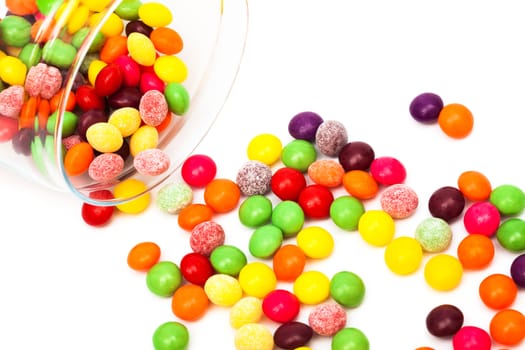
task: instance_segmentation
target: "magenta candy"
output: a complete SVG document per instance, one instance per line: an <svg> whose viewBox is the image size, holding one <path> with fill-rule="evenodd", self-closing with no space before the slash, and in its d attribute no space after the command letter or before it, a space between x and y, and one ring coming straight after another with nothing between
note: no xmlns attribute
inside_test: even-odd
<svg viewBox="0 0 525 350"><path fill-rule="evenodd" d="M165 87L165 83L154 73L145 71L147 72L143 72L140 79L139 88L142 94L143 94L150 90L157 90L161 92L164 92Z"/></svg>
<svg viewBox="0 0 525 350"><path fill-rule="evenodd" d="M492 346L491 338L487 331L475 326L463 326L453 337L452 342L454 350L490 350Z"/></svg>
<svg viewBox="0 0 525 350"><path fill-rule="evenodd" d="M139 64L134 61L130 56L126 55L121 55L115 59L114 63L119 66L123 74L123 85L127 87L135 87L139 85L140 80L141 76L141 72Z"/></svg>
<svg viewBox="0 0 525 350"><path fill-rule="evenodd" d="M181 171L181 175L184 181L189 185L195 187L203 187L207 185L210 181L214 179L217 171L217 167L213 159L205 155L197 154L189 157L185 160L182 166Z"/></svg>
<svg viewBox="0 0 525 350"><path fill-rule="evenodd" d="M465 212L463 218L465 228L468 233L473 234L481 234L490 237L495 234L500 224L501 217L499 211L495 205L487 201L482 202L474 202Z"/></svg>
<svg viewBox="0 0 525 350"><path fill-rule="evenodd" d="M262 301L262 309L264 314L271 320L281 323L289 322L295 319L299 313L300 309L300 301L294 294L287 290L283 289L275 289L267 294Z"/></svg>
<svg viewBox="0 0 525 350"><path fill-rule="evenodd" d="M106 66L100 70L95 80L95 90L99 96L108 96L113 94L119 90L122 84L123 80L123 74L120 68L120 66L114 63L111 63Z"/></svg>
<svg viewBox="0 0 525 350"><path fill-rule="evenodd" d="M390 185L402 183L406 180L406 170L403 164L396 158L387 156L383 156L374 159L370 165L370 172L372 176L379 184L386 185Z"/></svg>

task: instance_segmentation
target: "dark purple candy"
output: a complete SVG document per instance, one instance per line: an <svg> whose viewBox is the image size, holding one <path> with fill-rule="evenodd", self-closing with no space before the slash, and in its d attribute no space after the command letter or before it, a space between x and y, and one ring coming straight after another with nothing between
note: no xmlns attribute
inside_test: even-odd
<svg viewBox="0 0 525 350"><path fill-rule="evenodd" d="M34 128L22 128L12 137L12 145L14 149L17 154L22 154L27 156L31 155L31 144L35 136Z"/></svg>
<svg viewBox="0 0 525 350"><path fill-rule="evenodd" d="M115 153L119 155L126 161L130 154L130 150L129 145L126 139L124 139L124 141L122 145L119 150L118 149Z"/></svg>
<svg viewBox="0 0 525 350"><path fill-rule="evenodd" d="M356 170L365 170L369 169L370 165L375 157L375 153L372 147L368 144L364 142L358 141L354 141L347 144L341 148L338 155L339 163L341 164L345 171Z"/></svg>
<svg viewBox="0 0 525 350"><path fill-rule="evenodd" d="M116 92L108 97L108 103L111 108L116 109L127 107L132 107L137 109L139 108L140 100L142 95L139 90L135 87L125 87L120 89Z"/></svg>
<svg viewBox="0 0 525 350"><path fill-rule="evenodd" d="M87 129L92 125L99 122L107 122L108 118L107 114L102 110L96 109L92 109L82 113L79 118L77 128L77 132L80 137L85 140L86 136Z"/></svg>
<svg viewBox="0 0 525 350"><path fill-rule="evenodd" d="M276 329L273 336L275 345L280 348L285 349L294 349L305 345L309 342L313 335L313 329L308 325L304 323L296 321L291 321L282 324Z"/></svg>
<svg viewBox="0 0 525 350"><path fill-rule="evenodd" d="M127 23L125 29L126 34L128 37L130 33L137 32L145 35L149 37L153 29L152 27L139 20L134 20Z"/></svg>
<svg viewBox="0 0 525 350"><path fill-rule="evenodd" d="M459 189L449 186L445 186L435 191L431 196L428 202L428 207L430 212L433 217L441 218L447 222L451 221L458 217L463 212L465 205L465 198Z"/></svg>
<svg viewBox="0 0 525 350"><path fill-rule="evenodd" d="M319 126L323 121L322 117L316 113L307 111L296 114L291 120L288 125L288 129L289 133L293 138L298 139L314 142L316 133Z"/></svg>
<svg viewBox="0 0 525 350"><path fill-rule="evenodd" d="M433 335L437 337L450 337L457 333L462 326L463 326L464 318L462 311L454 305L447 304L443 304L432 309L427 316L426 323L427 330Z"/></svg>
<svg viewBox="0 0 525 350"><path fill-rule="evenodd" d="M510 274L515 283L518 287L525 288L525 254L520 254L522 255L517 256L513 261L510 268Z"/></svg>
<svg viewBox="0 0 525 350"><path fill-rule="evenodd" d="M411 115L416 121L424 123L432 123L437 121L439 115L444 105L441 97L436 94L427 92L428 93L423 93L414 98L411 103L409 109Z"/></svg>

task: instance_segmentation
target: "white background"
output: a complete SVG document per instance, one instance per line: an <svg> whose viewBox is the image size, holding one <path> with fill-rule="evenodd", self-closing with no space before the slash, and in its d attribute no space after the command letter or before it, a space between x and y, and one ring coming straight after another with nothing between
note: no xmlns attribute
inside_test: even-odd
<svg viewBox="0 0 525 350"><path fill-rule="evenodd" d="M235 86L218 119L196 151L213 157L218 166L217 177L235 178L237 169L247 160L246 147L251 138L262 132L276 134L285 144L291 140L286 124L294 114L308 110L317 112L326 120L338 120L347 127L349 140L369 142L378 156L393 156L404 162L408 175L406 181L418 194L421 202L414 217L396 222L396 236L413 236L416 225L429 215L427 204L430 194L441 186L455 186L458 175L465 170L483 171L495 187L506 182L524 188L523 155L525 76L524 24L520 1L414 1L255 0L250 2L249 31L245 54ZM125 263L128 250L140 241L156 241L162 249L162 259L178 262L189 251L188 234L177 226L177 217L163 213L153 204L141 215L117 214L106 228L93 228L83 223L80 214L81 203L73 195L43 189L2 169L0 215L2 226L0 241L0 349L152 349L151 337L158 324L176 319L170 310L170 300L153 296L146 288L144 275L130 270ZM466 324L487 328L494 312L485 307L478 297L479 282L492 272L509 273L510 264L517 255L503 250L495 240L496 256L489 269L465 272L460 287L450 292L435 292L423 281L423 266L414 274L403 278L390 272L383 261L383 249L366 245L357 232L342 232L327 221L305 223L323 225L330 230L337 243L332 257L321 262L308 261L307 269L318 269L330 276L341 269L355 272L364 279L367 290L363 305L348 311L348 326L360 328L370 339L371 349L414 349L419 346L452 349L450 339L438 340L426 331L425 315L436 305L451 303L463 310ZM409 116L408 105L417 94L428 91L438 93L446 103L459 102L469 107L475 116L475 127L470 137L454 141L443 134L437 125L420 125ZM234 332L228 325L228 308L212 307L202 320L187 324L191 338L190 349L233 349ZM251 230L240 226L235 213L214 217L226 230L226 242L246 250ZM456 245L466 235L461 219L452 225L454 239L448 252L455 255ZM329 349L330 338L315 337L309 345L314 349ZM521 289L513 307L525 311L525 296ZM365 202L366 209L379 208L376 200ZM298 318L305 321L309 310L305 307ZM202 202L202 193L196 190L194 202Z"/></svg>

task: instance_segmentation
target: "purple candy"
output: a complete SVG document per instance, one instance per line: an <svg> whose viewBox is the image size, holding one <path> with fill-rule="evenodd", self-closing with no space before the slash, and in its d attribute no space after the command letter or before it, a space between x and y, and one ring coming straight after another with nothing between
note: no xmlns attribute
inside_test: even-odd
<svg viewBox="0 0 525 350"><path fill-rule="evenodd" d="M510 272L512 278L518 287L525 287L525 254L521 254L515 258L511 265Z"/></svg>
<svg viewBox="0 0 525 350"><path fill-rule="evenodd" d="M296 139L300 139L312 142L314 142L316 133L319 126L323 121L322 117L317 114L313 112L306 111L299 113L292 118L289 123L288 128L289 134Z"/></svg>
<svg viewBox="0 0 525 350"><path fill-rule="evenodd" d="M443 102L440 96L433 93L422 93L413 99L410 105L409 110L411 115L416 121L424 123L431 123L437 121L439 114L443 107Z"/></svg>

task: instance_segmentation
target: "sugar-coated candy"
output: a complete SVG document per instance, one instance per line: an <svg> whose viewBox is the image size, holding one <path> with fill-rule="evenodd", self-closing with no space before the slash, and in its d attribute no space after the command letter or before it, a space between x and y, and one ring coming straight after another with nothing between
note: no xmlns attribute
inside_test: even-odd
<svg viewBox="0 0 525 350"><path fill-rule="evenodd" d="M318 127L324 122L323 118L318 114L314 112L309 111L305 111L297 114L292 117L288 124L288 131L291 136L296 139L300 139L305 140L311 142L315 142L315 138Z"/></svg>
<svg viewBox="0 0 525 350"><path fill-rule="evenodd" d="M273 337L275 345L283 349L302 350L306 350L303 346L309 342L313 336L313 331L311 327L307 324L299 321L291 321L282 324L278 326L274 332Z"/></svg>
<svg viewBox="0 0 525 350"><path fill-rule="evenodd" d="M450 222L459 217L465 208L465 198L459 189L451 186L443 186L432 193L428 201L428 208L431 215L435 217L440 218L448 222Z"/></svg>
<svg viewBox="0 0 525 350"><path fill-rule="evenodd" d="M235 246L227 244L223 244L218 246L213 249L209 257L211 262L212 266L217 273L230 275L234 277L238 276L243 267L247 264L247 258L245 254L242 250Z"/></svg>
<svg viewBox="0 0 525 350"><path fill-rule="evenodd" d="M226 274L214 274L205 281L204 289L209 299L213 304L221 306L231 306L238 302L243 296L243 291L238 280L234 277Z"/></svg>
<svg viewBox="0 0 525 350"><path fill-rule="evenodd" d="M457 333L463 325L464 319L463 313L457 306L449 304L443 304L435 307L427 314L426 323L427 330L433 335L437 337L450 337Z"/></svg>
<svg viewBox="0 0 525 350"><path fill-rule="evenodd" d="M338 155L338 161L343 167L345 171L356 170L368 170L372 162L375 158L375 154L374 150L368 143L361 141L351 141L342 147Z"/></svg>
<svg viewBox="0 0 525 350"><path fill-rule="evenodd" d="M275 322L282 323L290 322L298 316L300 309L300 303L298 298L291 292L285 289L280 289L278 288L266 294L262 300L262 309L265 316L269 319Z"/></svg>
<svg viewBox="0 0 525 350"><path fill-rule="evenodd" d="M308 167L307 172L310 179L315 183L331 188L341 185L343 176L345 172L341 164L335 160L331 159L320 159L315 161Z"/></svg>
<svg viewBox="0 0 525 350"><path fill-rule="evenodd" d="M412 215L418 207L419 199L416 193L412 188L405 184L393 184L384 189L380 196L380 200L381 208L388 213L395 219L403 219Z"/></svg>
<svg viewBox="0 0 525 350"><path fill-rule="evenodd" d="M106 183L111 181L121 174L124 167L124 162L123 158L119 155L115 153L102 153L95 157L89 165L88 172L89 177L94 180L102 183Z"/></svg>
<svg viewBox="0 0 525 350"><path fill-rule="evenodd" d="M17 85L13 85L6 88L0 92L0 115L6 117L13 118L17 119L24 103L24 94L25 94L23 86Z"/></svg>
<svg viewBox="0 0 525 350"><path fill-rule="evenodd" d="M309 270L301 273L293 283L293 292L303 304L312 305L316 305L326 300L330 294L330 280L323 272L315 270Z"/></svg>
<svg viewBox="0 0 525 350"><path fill-rule="evenodd" d="M241 270L239 273L238 279L242 289L246 295L250 295L261 298L265 297L270 292L275 289L277 283L277 279L273 269L263 262L257 261L253 261L247 263Z"/></svg>
<svg viewBox="0 0 525 350"><path fill-rule="evenodd" d="M150 149L146 149L141 151L136 154L133 160L133 164L138 173L143 175L152 176L156 176L162 174L167 170L168 170L171 162L169 156L162 150L158 148L152 148Z"/></svg>
<svg viewBox="0 0 525 350"><path fill-rule="evenodd" d="M459 329L452 338L452 344L454 350L490 350L492 347L492 341L490 336L488 332L481 328L476 326L470 325L465 325Z"/></svg>
<svg viewBox="0 0 525 350"><path fill-rule="evenodd" d="M346 128L341 122L334 120L325 120L318 126L315 137L315 143L320 153L330 157L336 157L344 145L346 145L348 141L348 136Z"/></svg>
<svg viewBox="0 0 525 350"><path fill-rule="evenodd" d="M186 183L182 182L172 182L163 185L158 192L155 200L156 204L161 210L170 214L175 214L179 213L182 209L189 205L193 200L193 191Z"/></svg>
<svg viewBox="0 0 525 350"><path fill-rule="evenodd" d="M419 241L414 238L406 236L401 236L393 239L386 247L384 253L384 259L388 268L393 272L399 275L408 275L415 272L421 265L423 257L423 249Z"/></svg>
<svg viewBox="0 0 525 350"><path fill-rule="evenodd" d="M30 96L40 96L45 99L50 99L56 94L61 87L62 83L62 76L60 72L56 67L50 66L44 63L38 63L38 64L30 68L25 79L24 87Z"/></svg>
<svg viewBox="0 0 525 350"><path fill-rule="evenodd" d="M264 195L270 191L270 184L272 176L271 168L266 164L255 160L251 160L244 163L238 171L236 177L236 183L240 190L245 196L260 195Z"/></svg>
<svg viewBox="0 0 525 350"><path fill-rule="evenodd" d="M188 330L184 324L176 321L169 321L164 323L157 327L153 334L152 338L154 350L182 350L186 349L189 342L190 336Z"/></svg>
<svg viewBox="0 0 525 350"><path fill-rule="evenodd" d="M342 270L344 271L339 271L333 275L330 281L330 296L338 303L344 307L349 308L354 308L360 305L363 301L365 296L366 290L365 284L360 276L354 272Z"/></svg>
<svg viewBox="0 0 525 350"><path fill-rule="evenodd" d="M438 95L434 93L430 92L426 92L418 95L412 100L409 106L409 112L412 117L417 121L423 123L433 123L437 121L440 112L444 105L442 98Z"/></svg>
<svg viewBox="0 0 525 350"><path fill-rule="evenodd" d="M316 334L324 336L332 336L340 330L344 328L346 325L347 320L346 311L340 304L333 302L327 302L327 303L316 305L310 312L308 316L308 323Z"/></svg>
<svg viewBox="0 0 525 350"><path fill-rule="evenodd" d="M443 252L448 248L452 240L452 230L449 224L445 220L435 217L430 217L425 219L424 219L416 226L415 233L415 238L421 245L424 251L432 253Z"/></svg>
<svg viewBox="0 0 525 350"><path fill-rule="evenodd" d="M348 349L361 350L370 350L370 344L368 339L364 332L357 328L353 327L346 327L339 331L332 337L331 346L331 350L344 350Z"/></svg>
<svg viewBox="0 0 525 350"><path fill-rule="evenodd" d="M262 299L252 296L245 296L239 300L232 306L230 310L229 317L230 324L232 328L237 329L246 324L251 323L258 323L261 319L263 315L262 306Z"/></svg>
<svg viewBox="0 0 525 350"><path fill-rule="evenodd" d="M271 332L265 325L257 323L250 323L244 325L237 329L234 340L236 350L272 350L274 347L273 336Z"/></svg>
<svg viewBox="0 0 525 350"><path fill-rule="evenodd" d="M159 261L148 270L146 277L146 284L149 290L155 295L163 297L171 297L175 291L182 283L182 276L179 267L174 262L168 261Z"/></svg>
<svg viewBox="0 0 525 350"><path fill-rule="evenodd" d="M424 276L425 280L429 286L438 291L449 291L455 289L461 282L463 275L463 268L460 261L456 257L449 254L439 253L432 256L427 261L424 268Z"/></svg>
<svg viewBox="0 0 525 350"><path fill-rule="evenodd" d="M196 225L191 231L190 240L190 245L193 251L200 253L206 256L209 256L213 250L220 245L224 244L225 238L225 233L223 227L218 223L214 221L206 221Z"/></svg>
<svg viewBox="0 0 525 350"><path fill-rule="evenodd" d="M162 123L166 117L168 112L168 105L164 96L160 91L156 90L150 90L143 94L140 100L139 108L140 116L142 120L145 124L153 126L157 126Z"/></svg>

